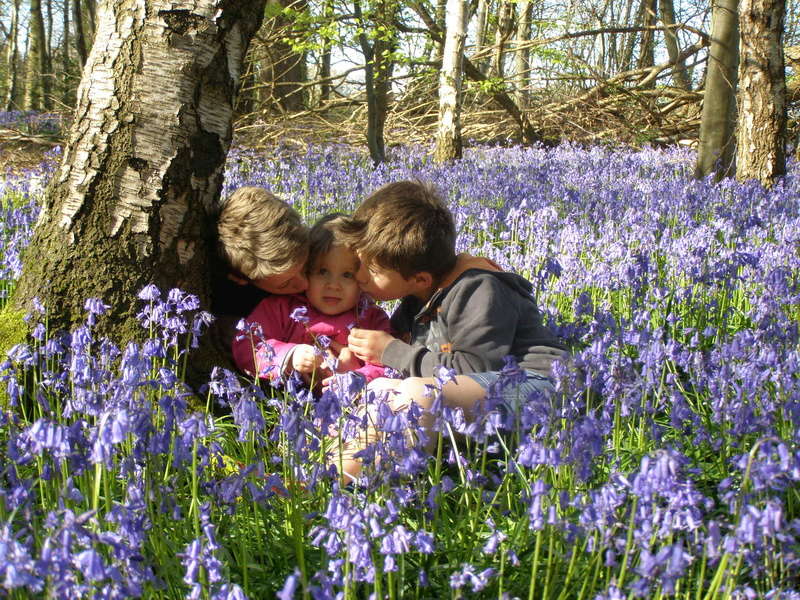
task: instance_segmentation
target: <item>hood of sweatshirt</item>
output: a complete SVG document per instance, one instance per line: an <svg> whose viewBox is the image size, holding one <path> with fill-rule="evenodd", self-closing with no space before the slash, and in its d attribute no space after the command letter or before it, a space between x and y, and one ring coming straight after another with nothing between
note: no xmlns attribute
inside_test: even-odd
<svg viewBox="0 0 800 600"><path fill-rule="evenodd" d="M452 285L466 273L471 270L476 269L490 272L523 297L532 298L533 286L527 279L515 273L503 271L499 265L490 259L472 256L468 254L459 254L455 266L445 279L440 284L437 290L427 304L429 306L437 301L441 291Z"/></svg>

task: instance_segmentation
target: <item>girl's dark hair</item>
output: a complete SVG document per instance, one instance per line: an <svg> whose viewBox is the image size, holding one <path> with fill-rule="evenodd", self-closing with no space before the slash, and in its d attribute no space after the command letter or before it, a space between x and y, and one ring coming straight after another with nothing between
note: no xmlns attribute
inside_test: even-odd
<svg viewBox="0 0 800 600"><path fill-rule="evenodd" d="M309 233L309 240L310 246L308 259L306 265L306 270L310 272L318 257L329 252L338 240L338 229L341 219L346 216L344 213L330 213L320 218L312 227Z"/></svg>

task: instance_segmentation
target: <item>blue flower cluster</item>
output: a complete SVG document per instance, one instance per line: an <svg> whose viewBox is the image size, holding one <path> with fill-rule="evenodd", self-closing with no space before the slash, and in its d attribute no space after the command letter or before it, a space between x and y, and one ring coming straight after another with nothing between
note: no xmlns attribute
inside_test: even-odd
<svg viewBox="0 0 800 600"><path fill-rule="evenodd" d="M800 567L800 223L798 166L769 192L755 184L691 179L692 153L686 149L633 151L596 147L471 148L460 162L435 166L421 148L397 148L392 161L374 170L367 156L334 144L297 153L279 147L268 157L240 149L230 154L226 186L261 185L288 199L309 220L332 210L351 210L369 191L388 181L412 177L430 179L446 193L458 223L460 249L485 256L532 279L546 321L573 347L574 361L554 367L555 392L524 397L512 412L499 397L520 375L513 362L471 417L434 401L432 440L420 428L418 407L398 415L358 377L341 376L317 398L295 379L282 388L257 384L218 368L201 395L182 384L182 373L192 347L211 320L190 294L147 287L140 294L145 341L122 345L94 336L95 321L114 308L90 298L85 324L66 334L47 330L45 306L30 317L32 340L11 349L0 370L5 389L0 412L0 587L11 594L52 596L234 598L440 597L655 598L800 598L796 575ZM0 228L7 249L23 247L35 210L35 194L16 180L2 190L11 199ZM336 458L354 437L366 439L359 481L343 486L336 473ZM5 253L2 276L12 286L19 254ZM454 375L441 368L431 395Z"/></svg>

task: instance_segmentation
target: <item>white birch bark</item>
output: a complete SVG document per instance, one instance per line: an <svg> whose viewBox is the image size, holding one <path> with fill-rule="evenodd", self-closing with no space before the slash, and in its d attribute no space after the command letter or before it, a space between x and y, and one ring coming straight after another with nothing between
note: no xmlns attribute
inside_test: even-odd
<svg viewBox="0 0 800 600"><path fill-rule="evenodd" d="M97 13L97 31L78 91L73 125L59 170L49 188L19 287L22 299L42 294L38 288L45 287L50 300L80 312L81 297L102 296L118 305L132 304L136 289L152 281L164 287L180 287L203 296L207 294L207 271L210 221L217 206L226 154L231 141L233 108L241 69L249 41L260 23L264 2L131 0L100 3Z"/></svg>
<svg viewBox="0 0 800 600"><path fill-rule="evenodd" d="M738 135L736 169L737 180L756 179L769 188L776 179L785 173L786 101L786 91L782 37L785 9L785 0L740 0L739 17L740 42Z"/></svg>
<svg viewBox="0 0 800 600"><path fill-rule="evenodd" d="M460 104L462 80L464 41L465 37L464 19L465 11L464 0L448 0L446 12L446 31L439 85L439 123L436 141L435 160L441 162L461 157Z"/></svg>

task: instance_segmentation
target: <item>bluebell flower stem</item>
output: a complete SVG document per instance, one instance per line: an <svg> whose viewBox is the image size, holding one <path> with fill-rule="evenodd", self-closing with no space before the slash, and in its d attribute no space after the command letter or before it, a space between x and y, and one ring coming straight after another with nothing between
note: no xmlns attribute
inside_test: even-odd
<svg viewBox="0 0 800 600"><path fill-rule="evenodd" d="M541 529L536 531L535 538L536 538L535 542L534 553L531 564L531 573L528 594L528 600L534 600L536 585L536 580L538 568L539 556L541 545Z"/></svg>

